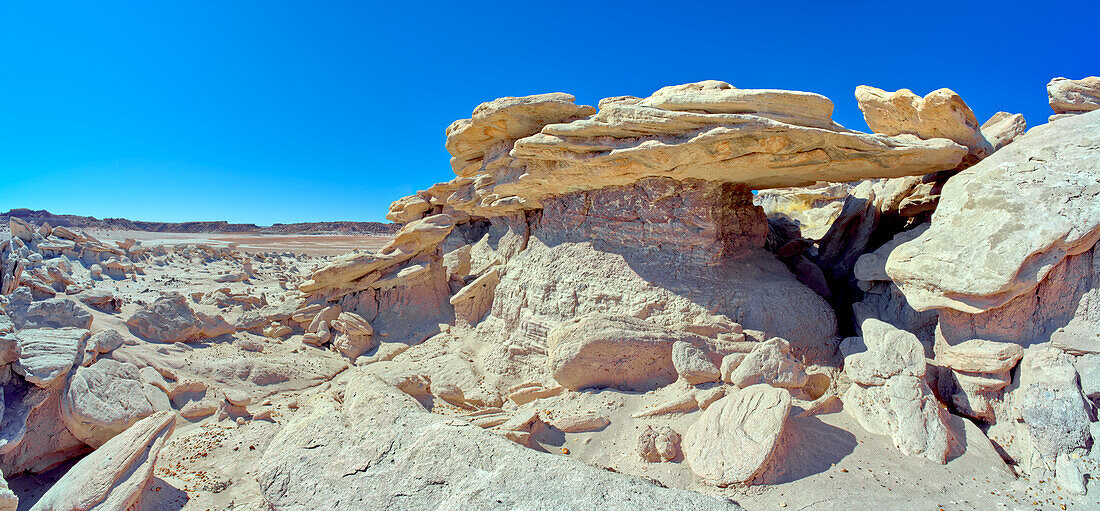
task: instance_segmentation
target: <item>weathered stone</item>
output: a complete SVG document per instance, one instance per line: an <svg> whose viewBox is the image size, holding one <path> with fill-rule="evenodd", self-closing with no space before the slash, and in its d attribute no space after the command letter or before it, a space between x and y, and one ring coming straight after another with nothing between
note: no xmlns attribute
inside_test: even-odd
<svg viewBox="0 0 1100 511"><path fill-rule="evenodd" d="M226 322L221 316L208 316L193 310L181 294L172 292L163 294L153 303L137 311L126 321L135 334L155 341L168 342L187 342L205 338L209 338L233 332L235 328Z"/></svg>
<svg viewBox="0 0 1100 511"><path fill-rule="evenodd" d="M636 478L591 467L575 461L525 448L476 426L428 412L410 396L375 378L358 375L350 379L342 401L323 396L295 415L270 443L260 463L257 477L263 497L274 508L354 510L392 507L504 509L527 508L560 509L615 509L644 503L650 509L740 509L734 504L690 491L663 488Z"/></svg>
<svg viewBox="0 0 1100 511"><path fill-rule="evenodd" d="M19 500L15 493L10 489L6 480L2 474L0 474L0 511L16 511L18 508L18 504Z"/></svg>
<svg viewBox="0 0 1100 511"><path fill-rule="evenodd" d="M1100 174L1094 171L1100 163L1100 114L1090 113L1052 125L1037 126L989 158L951 178L946 185L930 230L892 251L885 269L916 311L945 306L973 314L996 308L1035 288L1057 264L1069 256L1089 250L1100 238Z"/></svg>
<svg viewBox="0 0 1100 511"><path fill-rule="evenodd" d="M397 223L408 223L419 219L432 209L432 205L425 199L417 195L413 195L404 197L390 204L386 218L391 221Z"/></svg>
<svg viewBox="0 0 1100 511"><path fill-rule="evenodd" d="M1048 468L1053 468L1057 457L1085 447L1091 438L1089 412L1079 391L1074 387L1052 385L1045 383L1034 383L1020 388L1015 395L1017 409L1030 435L1031 445L1041 462Z"/></svg>
<svg viewBox="0 0 1100 511"><path fill-rule="evenodd" d="M1023 348L1016 344L975 339L949 347L937 353L936 361L956 371L979 373L1003 373L1013 368L1023 355Z"/></svg>
<svg viewBox="0 0 1100 511"><path fill-rule="evenodd" d="M668 426L661 425L656 427L648 425L638 436L638 448L640 457L645 461L650 463L674 461L681 456L681 438L679 434Z"/></svg>
<svg viewBox="0 0 1100 511"><path fill-rule="evenodd" d="M908 89L902 89L891 93L872 87L861 85L856 88L855 95L868 126L876 133L888 135L910 134L926 139L946 138L969 148L970 157L976 161L989 155L993 150L991 144L982 135L976 116L956 92L944 88L936 90L921 98Z"/></svg>
<svg viewBox="0 0 1100 511"><path fill-rule="evenodd" d="M672 361L676 373L689 384L694 385L718 381L721 375L719 370L704 351L688 342L682 341L675 341L672 346Z"/></svg>
<svg viewBox="0 0 1100 511"><path fill-rule="evenodd" d="M332 329L339 332L332 341L334 347L343 355L353 360L377 347L380 343L373 335L373 327L361 316L352 312L340 312L332 322Z"/></svg>
<svg viewBox="0 0 1100 511"><path fill-rule="evenodd" d="M35 230L32 225L20 218L13 216L9 217L9 228L12 236L28 243L33 241Z"/></svg>
<svg viewBox="0 0 1100 511"><path fill-rule="evenodd" d="M45 328L62 328L69 327L85 329L91 328L92 318L90 313L80 307L75 301L68 298L53 298L40 301L31 301L29 291L22 289L12 294L9 311L15 326L22 329Z"/></svg>
<svg viewBox="0 0 1100 511"><path fill-rule="evenodd" d="M344 293L366 288L377 280L380 275L371 276L373 272L381 271L411 259L421 252L433 249L454 229L455 223L451 216L444 214L437 214L408 223L397 232L393 240L376 253L350 253L340 257L331 263L313 273L309 280L299 286L303 292L312 293L329 287L342 286L361 280L367 280L362 285L349 287Z"/></svg>
<svg viewBox="0 0 1100 511"><path fill-rule="evenodd" d="M141 419L151 415L155 412L168 410L168 398L164 390L143 381L136 365L103 359L88 367L78 368L71 379L61 401L62 418L70 431L79 439L97 448Z"/></svg>
<svg viewBox="0 0 1100 511"><path fill-rule="evenodd" d="M494 267L462 288L449 299L449 303L455 307L455 318L474 325L481 320L491 309L495 289L500 280L498 269Z"/></svg>
<svg viewBox="0 0 1100 511"><path fill-rule="evenodd" d="M70 369L79 363L82 358L86 340L89 334L88 330L76 328L64 328L62 329L33 329L21 330L16 334L19 348L19 358L14 364L13 369L28 381L42 387L47 387L67 375Z"/></svg>
<svg viewBox="0 0 1100 511"><path fill-rule="evenodd" d="M129 509L140 506L142 495L153 478L153 470L162 447L174 430L176 418L174 412L159 412L138 422L77 463L41 497L32 509L36 511L58 511L78 509Z"/></svg>
<svg viewBox="0 0 1100 511"><path fill-rule="evenodd" d="M757 344L731 372L728 381L732 384L742 388L762 383L777 387L792 388L799 388L806 384L807 378L803 364L790 355L790 345L786 340L779 338L772 338L767 341Z"/></svg>
<svg viewBox="0 0 1100 511"><path fill-rule="evenodd" d="M903 454L922 457L940 463L945 463L953 439L949 429L945 412L924 380L926 365L923 348L915 335L874 319L867 319L862 323L864 351L851 354L845 358L844 373L854 382L842 396L844 407L868 432L889 435Z"/></svg>
<svg viewBox="0 0 1100 511"><path fill-rule="evenodd" d="M1056 114L1076 114L1100 109L1100 77L1092 76L1077 80L1073 80L1061 77L1052 79L1047 85L1048 98L1050 106Z"/></svg>
<svg viewBox="0 0 1100 511"><path fill-rule="evenodd" d="M457 176L473 176L502 152L506 153L510 142L536 133L548 124L566 122L591 115L597 111L593 107L574 104L575 97L560 92L520 97L504 97L480 105L474 110L471 118L456 121L447 128L447 149L452 156L451 164ZM505 143L503 148L493 147Z"/></svg>
<svg viewBox="0 0 1100 511"><path fill-rule="evenodd" d="M990 143L994 151L999 149L1010 143L1015 139L1025 133L1027 129L1026 121L1022 114L1011 114L1007 112L998 112L981 125L981 133Z"/></svg>
<svg viewBox="0 0 1100 511"><path fill-rule="evenodd" d="M684 457L693 472L708 482L720 486L751 482L767 473L782 456L782 439L791 404L790 394L785 390L761 384L748 387L734 394L723 398L706 409L684 435L683 444Z"/></svg>
<svg viewBox="0 0 1100 511"><path fill-rule="evenodd" d="M548 334L548 364L552 375L557 382L571 390L608 387L624 390L646 390L666 385L677 379L672 360L672 345L682 338L666 328L635 318L623 316L611 316L592 313L563 323Z"/></svg>

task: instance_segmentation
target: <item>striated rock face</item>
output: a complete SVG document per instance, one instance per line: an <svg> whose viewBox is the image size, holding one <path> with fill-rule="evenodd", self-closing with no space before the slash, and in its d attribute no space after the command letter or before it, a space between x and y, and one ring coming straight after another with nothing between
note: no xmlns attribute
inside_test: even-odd
<svg viewBox="0 0 1100 511"><path fill-rule="evenodd" d="M1100 115L1091 113L1032 130L982 162L948 180L930 229L914 240L900 245L891 253L885 269L916 310L947 307L969 313L979 313L1002 306L1014 298L1030 292L1065 258L1089 250L1100 238L1100 174L1095 170L1100 164Z"/></svg>
<svg viewBox="0 0 1100 511"><path fill-rule="evenodd" d="M459 177L469 177L508 162L508 153L514 141L538 133L545 125L567 122L594 114L597 110L591 106L575 105L573 96L565 93L550 93L519 97L504 97L480 105L474 110L471 118L454 121L446 130L447 140L446 147L452 156L451 166Z"/></svg>
<svg viewBox="0 0 1100 511"><path fill-rule="evenodd" d="M696 179L741 185L755 189L811 185L819 181L852 181L866 178L917 175L956 167L967 150L947 140L921 140L912 136L888 137L847 130L831 121L832 103L823 96L805 92L759 89L737 89L727 83L712 80L663 88L647 98L620 97L601 100L599 110L572 104L572 96L561 94L506 98L480 106L472 119L456 121L448 130L448 147L458 179L433 186L415 198L402 199L391 206L391 218L412 218L428 204L446 212L455 210L486 217L497 216L513 211L541 209L543 199L574 192L631 184L648 177L664 177L681 181Z"/></svg>
<svg viewBox="0 0 1100 511"><path fill-rule="evenodd" d="M1050 106L1056 114L1051 117L1051 121L1064 116L1088 112L1100 109L1100 77L1093 76L1077 80L1073 80L1061 77L1052 79L1047 85L1048 98Z"/></svg>
<svg viewBox="0 0 1100 511"><path fill-rule="evenodd" d="M994 149L982 134L976 116L956 92L945 88L934 91L921 98L908 89L889 92L862 84L856 88L855 95L868 126L876 133L889 135L912 134L924 139L947 138L968 148L971 163L989 155Z"/></svg>
<svg viewBox="0 0 1100 511"><path fill-rule="evenodd" d="M602 186L625 185L653 175L681 180L704 179L761 188L808 185L818 181L851 181L866 177L892 177L954 167L962 151L949 142L871 136L843 129L831 121L831 102L819 95L799 92L766 90L740 90L722 82L711 81L664 88L642 101L627 100L606 104L592 118L546 126L539 134L517 141L511 155L526 161L525 173L511 181L498 178L494 193L519 196L533 202L545 197Z"/></svg>
<svg viewBox="0 0 1100 511"><path fill-rule="evenodd" d="M693 492L659 487L641 479L594 468L565 458L536 452L462 421L449 419L425 411L416 400L376 378L360 375L350 379L342 401L321 395L274 437L260 462L258 478L264 499L275 509L407 509L471 507L481 509L539 508L544 509L616 509L644 502L649 509L740 509L736 504Z"/></svg>
<svg viewBox="0 0 1100 511"><path fill-rule="evenodd" d="M32 509L44 511L57 511L77 509L130 509L141 504L142 496L153 477L153 471L161 448L174 431L176 419L175 412L159 412L138 422L77 463L41 497Z"/></svg>
<svg viewBox="0 0 1100 511"><path fill-rule="evenodd" d="M66 376L71 368L79 364L85 348L85 344L89 331L72 327L61 329L34 329L22 330L16 334L19 350L19 358L13 365L14 371L22 376L29 382L42 387L48 387Z"/></svg>

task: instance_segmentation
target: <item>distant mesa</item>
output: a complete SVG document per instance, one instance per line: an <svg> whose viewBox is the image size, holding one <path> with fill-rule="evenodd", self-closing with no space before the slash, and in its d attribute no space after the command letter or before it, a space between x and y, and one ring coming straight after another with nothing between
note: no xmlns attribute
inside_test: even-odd
<svg viewBox="0 0 1100 511"><path fill-rule="evenodd" d="M260 226L255 224L240 224L223 221L173 222L157 222L137 221L121 218L109 218L99 219L89 216L67 215L57 215L44 210L33 210L25 208L16 208L0 215L0 225L7 225L10 218L14 217L36 224L48 223L52 226L175 233L248 233L271 234L348 234L389 235L394 233L401 227L395 223L342 221L295 223L285 224L277 223L269 227Z"/></svg>

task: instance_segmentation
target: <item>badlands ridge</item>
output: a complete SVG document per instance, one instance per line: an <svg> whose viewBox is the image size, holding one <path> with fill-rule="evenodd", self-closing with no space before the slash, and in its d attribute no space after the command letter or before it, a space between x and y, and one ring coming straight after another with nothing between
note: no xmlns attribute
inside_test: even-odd
<svg viewBox="0 0 1100 511"><path fill-rule="evenodd" d="M560 92L484 102L445 130L455 178L394 202L386 218L403 225L382 249L332 256L244 251L198 243L171 245L103 241L80 229L9 218L10 235L0 240L0 469L6 479L0 509L289 509L1100 509L1100 421L1100 78L1051 80L1047 90L1054 116L1029 130L1022 115L1000 112L984 123L948 88L922 96L861 86L854 91L872 134L835 124L830 99L808 92L740 89L716 80L666 87L645 98L611 97L589 107Z"/></svg>

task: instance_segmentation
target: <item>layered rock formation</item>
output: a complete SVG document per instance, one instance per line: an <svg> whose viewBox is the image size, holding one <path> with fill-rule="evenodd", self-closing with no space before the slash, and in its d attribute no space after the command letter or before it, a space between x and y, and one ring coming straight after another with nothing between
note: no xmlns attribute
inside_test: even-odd
<svg viewBox="0 0 1100 511"><path fill-rule="evenodd" d="M1073 80L1061 77L1055 78L1048 83L1047 90L1049 103L1055 114L1050 117L1051 121L1082 113L1088 112L1100 109L1100 77L1092 76L1077 80Z"/></svg>

